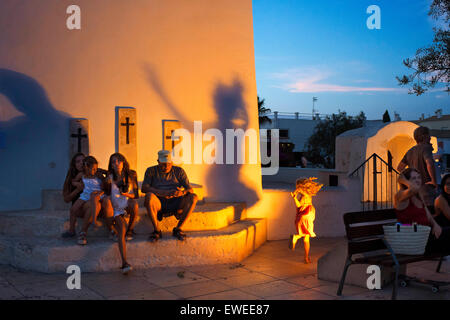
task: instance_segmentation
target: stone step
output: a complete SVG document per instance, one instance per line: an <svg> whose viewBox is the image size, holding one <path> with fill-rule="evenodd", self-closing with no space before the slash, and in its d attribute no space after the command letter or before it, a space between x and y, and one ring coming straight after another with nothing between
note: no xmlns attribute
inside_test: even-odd
<svg viewBox="0 0 450 320"><path fill-rule="evenodd" d="M147 235L138 235L134 240L127 242L127 253L129 262L135 269L155 267L164 267L235 263L240 262L266 241L267 228L265 219L249 219L240 221L220 230L188 232L186 241L182 242L172 237L170 233L163 233L163 238L156 243L147 242ZM68 265L78 265L83 272L118 271L121 261L117 243L107 239L88 237L88 245L84 246L77 245L75 239L52 239L48 238L0 236L0 260L2 264L8 264L23 269L49 273L54 272L65 272Z"/></svg>
<svg viewBox="0 0 450 320"><path fill-rule="evenodd" d="M41 208L47 210L69 210L71 205L70 203L65 203L62 194L62 190L52 190L46 189L48 190L42 190L42 203ZM196 184L191 183L192 188L198 197L198 203L203 203L205 202L203 186ZM143 204L145 196L140 190L139 186L139 195L140 197L138 201L140 207L143 207Z"/></svg>
<svg viewBox="0 0 450 320"><path fill-rule="evenodd" d="M69 228L69 210L36 210L34 211L8 212L0 212L0 236L18 236L41 237L51 237L56 238ZM246 208L245 203L206 203L197 205L194 211L183 227L184 231L216 230L221 229L235 222L246 218ZM136 221L135 232L138 234L148 234L154 230L145 208L139 208L139 213ZM177 225L177 220L173 217L167 217L160 223L159 227L164 231L171 231ZM109 235L106 227L95 228L91 226L88 232L89 236L94 237L106 237ZM77 219L77 231L79 231L82 224L82 218ZM104 223L103 219L99 219L100 222Z"/></svg>

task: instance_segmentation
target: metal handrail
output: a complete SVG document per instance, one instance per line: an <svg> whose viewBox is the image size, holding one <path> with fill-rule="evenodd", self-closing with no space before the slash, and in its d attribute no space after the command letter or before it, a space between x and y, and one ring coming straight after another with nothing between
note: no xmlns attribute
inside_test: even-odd
<svg viewBox="0 0 450 320"><path fill-rule="evenodd" d="M370 160L375 156L376 157L380 160L386 165L388 166L388 168L392 169L395 173L400 174L399 172L390 165L383 159L375 153L374 153L367 159L351 173L348 175L351 176L356 172Z"/></svg>
<svg viewBox="0 0 450 320"><path fill-rule="evenodd" d="M393 205L393 193L397 189L396 178L400 173L392 167L392 157L388 151L389 162L387 162L378 155L374 153L368 158L352 172L347 176L351 177L355 175L359 177L361 171L361 184L362 190L361 197L362 211L366 211L366 205L370 207L374 210L378 209L379 204L382 206L389 206ZM395 189L394 189L393 184L395 184Z"/></svg>

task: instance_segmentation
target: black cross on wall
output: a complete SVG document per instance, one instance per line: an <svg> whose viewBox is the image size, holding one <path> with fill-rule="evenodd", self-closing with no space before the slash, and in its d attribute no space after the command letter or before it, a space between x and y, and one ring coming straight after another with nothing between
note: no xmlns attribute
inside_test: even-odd
<svg viewBox="0 0 450 320"><path fill-rule="evenodd" d="M136 124L129 122L130 118L128 117L126 117L126 123L121 123L121 126L126 126L126 144L129 144L129 128L130 126L134 126Z"/></svg>
<svg viewBox="0 0 450 320"><path fill-rule="evenodd" d="M172 138L173 134L173 132L176 130L171 130L169 135L164 138L169 139L171 139L172 145L172 150L174 149L175 145L179 142L179 138L181 137L178 136L174 136L173 138L177 139L178 140L173 140Z"/></svg>
<svg viewBox="0 0 450 320"><path fill-rule="evenodd" d="M174 131L175 130L171 130L170 135L165 137L167 138L165 139L172 139L172 135ZM172 141L172 150L173 150L175 145L175 141L174 140L170 140Z"/></svg>
<svg viewBox="0 0 450 320"><path fill-rule="evenodd" d="M81 152L81 139L83 138L87 138L87 135L85 134L81 134L82 130L81 128L78 128L78 133L76 134L71 134L71 137L76 138L77 138L78 145L77 149L78 151L76 152Z"/></svg>

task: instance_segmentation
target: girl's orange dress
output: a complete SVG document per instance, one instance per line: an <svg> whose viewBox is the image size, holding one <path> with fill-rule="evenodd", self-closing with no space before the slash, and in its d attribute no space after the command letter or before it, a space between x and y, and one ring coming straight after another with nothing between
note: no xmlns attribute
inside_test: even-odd
<svg viewBox="0 0 450 320"><path fill-rule="evenodd" d="M300 205L297 209L295 224L298 235L303 236L308 235L311 237L316 237L314 231L315 209L311 202L312 201L303 201L307 197L303 196L300 201Z"/></svg>

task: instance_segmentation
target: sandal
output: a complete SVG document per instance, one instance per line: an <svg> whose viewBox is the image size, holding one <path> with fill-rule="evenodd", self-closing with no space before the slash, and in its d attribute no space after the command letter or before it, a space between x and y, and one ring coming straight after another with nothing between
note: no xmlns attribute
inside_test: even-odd
<svg viewBox="0 0 450 320"><path fill-rule="evenodd" d="M116 231L115 233L112 229L109 236L109 239L113 241L113 242L117 242L118 241L118 237L116 233Z"/></svg>
<svg viewBox="0 0 450 320"><path fill-rule="evenodd" d="M71 238L75 236L77 234L74 232L67 231L61 234L62 239L63 238Z"/></svg>
<svg viewBox="0 0 450 320"><path fill-rule="evenodd" d="M173 236L178 239L178 240L183 241L186 239L186 234L182 232L182 230L176 227L173 230Z"/></svg>
<svg viewBox="0 0 450 320"><path fill-rule="evenodd" d="M162 239L162 232L160 231L155 231L151 234L150 235L148 240L151 242L157 242L161 237Z"/></svg>
<svg viewBox="0 0 450 320"><path fill-rule="evenodd" d="M133 230L128 230L126 233L125 237L126 241L130 241L133 240L135 233Z"/></svg>
<svg viewBox="0 0 450 320"><path fill-rule="evenodd" d="M130 265L127 263L125 263L121 268L122 274L127 275L132 269L131 265Z"/></svg>
<svg viewBox="0 0 450 320"><path fill-rule="evenodd" d="M86 245L87 243L86 232L80 232L78 239L78 244L81 245Z"/></svg>

